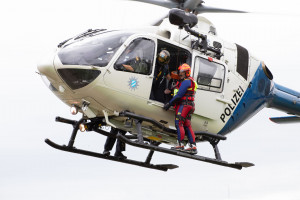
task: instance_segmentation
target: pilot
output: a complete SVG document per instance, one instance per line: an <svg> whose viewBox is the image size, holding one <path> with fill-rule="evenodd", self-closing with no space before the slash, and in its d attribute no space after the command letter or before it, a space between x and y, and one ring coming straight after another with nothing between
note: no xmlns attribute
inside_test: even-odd
<svg viewBox="0 0 300 200"><path fill-rule="evenodd" d="M165 94L167 94L165 90L168 88L169 81L171 80L170 72L169 71L169 67L170 55L169 51L165 50L161 50L157 57L158 65L156 68L155 76L154 79L152 89L151 99L157 100L157 101L165 103L167 100L165 99L167 99Z"/></svg>
<svg viewBox="0 0 300 200"><path fill-rule="evenodd" d="M169 102L164 105L163 109L168 110L173 104L175 108L175 125L177 130L178 142L177 146L171 148L171 149L184 151L191 154L197 154L197 149L195 141L195 135L192 128L191 123L191 116L195 109L194 100L194 96L197 88L197 84L194 80L190 75L192 70L188 64L184 63L178 68L179 72L180 81L178 81L177 85L174 90L174 96ZM189 143L189 147L185 150L184 147L183 140L185 136L185 133L187 133Z"/></svg>
<svg viewBox="0 0 300 200"><path fill-rule="evenodd" d="M114 156L120 159L127 159L127 157L121 153L123 152L121 151L125 151L125 143L121 141L118 138L116 146L116 150ZM116 138L114 137L107 137L104 147L103 155L108 156L110 155L110 151L112 150L114 143L115 145ZM126 133L125 131L116 129L112 127L111 128L110 134L114 135L115 137L120 131L120 134L125 135Z"/></svg>
<svg viewBox="0 0 300 200"><path fill-rule="evenodd" d="M141 59L139 56L136 56L134 60L131 61L129 65L123 64L123 67L128 71L144 74L148 74L149 70L146 63L142 60Z"/></svg>

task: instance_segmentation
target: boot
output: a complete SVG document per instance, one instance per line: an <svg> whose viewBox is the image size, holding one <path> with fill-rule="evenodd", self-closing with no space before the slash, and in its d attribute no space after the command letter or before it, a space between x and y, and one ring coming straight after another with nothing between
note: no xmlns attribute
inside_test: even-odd
<svg viewBox="0 0 300 200"><path fill-rule="evenodd" d="M110 155L110 151L108 150L104 150L103 153L104 156L109 156Z"/></svg>
<svg viewBox="0 0 300 200"><path fill-rule="evenodd" d="M128 158L126 156L121 153L123 152L115 152L114 156L118 158L119 159L121 159L124 160Z"/></svg>
<svg viewBox="0 0 300 200"><path fill-rule="evenodd" d="M189 147L185 149L184 148L184 152L188 153L193 155L198 153L197 149L196 144L189 144Z"/></svg>
<svg viewBox="0 0 300 200"><path fill-rule="evenodd" d="M172 149L170 150L176 150L180 151L184 150L184 144L183 143L178 141L178 145L170 148Z"/></svg>

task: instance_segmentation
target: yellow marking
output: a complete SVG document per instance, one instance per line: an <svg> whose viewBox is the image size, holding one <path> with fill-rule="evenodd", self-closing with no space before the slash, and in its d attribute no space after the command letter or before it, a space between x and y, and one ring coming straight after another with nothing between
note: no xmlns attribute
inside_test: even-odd
<svg viewBox="0 0 300 200"><path fill-rule="evenodd" d="M149 136L148 139L156 141L162 141L162 139L154 136Z"/></svg>

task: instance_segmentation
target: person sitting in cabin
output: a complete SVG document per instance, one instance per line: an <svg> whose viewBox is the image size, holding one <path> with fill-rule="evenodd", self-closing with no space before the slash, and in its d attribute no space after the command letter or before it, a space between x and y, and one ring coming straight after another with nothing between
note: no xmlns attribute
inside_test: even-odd
<svg viewBox="0 0 300 200"><path fill-rule="evenodd" d="M123 66L127 71L143 74L148 74L149 70L149 69L146 63L142 60L141 59L139 56L135 56L135 60L134 58L129 64L123 64Z"/></svg>

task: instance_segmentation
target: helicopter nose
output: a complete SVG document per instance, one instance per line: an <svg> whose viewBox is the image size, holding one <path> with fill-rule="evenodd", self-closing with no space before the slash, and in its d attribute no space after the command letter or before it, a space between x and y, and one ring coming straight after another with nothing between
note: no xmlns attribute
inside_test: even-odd
<svg viewBox="0 0 300 200"><path fill-rule="evenodd" d="M55 81L57 81L59 80L53 63L55 55L55 52L53 52L45 56L38 62L37 67L38 70L40 74L45 76L49 79L51 79Z"/></svg>

